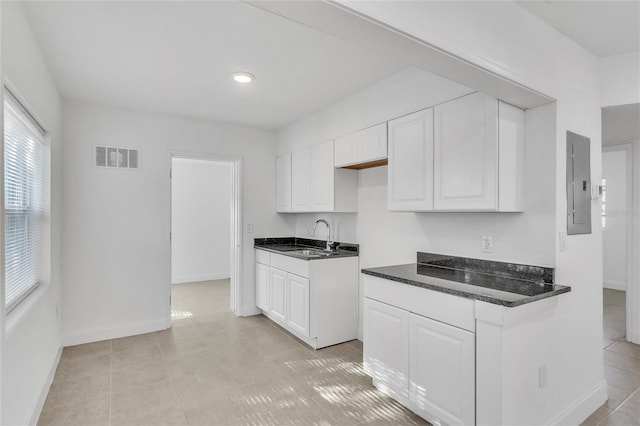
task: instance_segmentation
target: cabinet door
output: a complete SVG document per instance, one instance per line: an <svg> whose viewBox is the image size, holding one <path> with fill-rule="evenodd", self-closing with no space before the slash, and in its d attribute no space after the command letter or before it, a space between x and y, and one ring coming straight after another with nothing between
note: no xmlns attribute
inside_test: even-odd
<svg viewBox="0 0 640 426"><path fill-rule="evenodd" d="M428 211L433 210L433 107L397 119L389 122L388 202L389 210L402 211Z"/></svg>
<svg viewBox="0 0 640 426"><path fill-rule="evenodd" d="M287 288L286 286L287 296L286 300L287 306L287 317L286 321L288 328L296 332L304 337L309 337L309 279L292 274L287 274Z"/></svg>
<svg viewBox="0 0 640 426"><path fill-rule="evenodd" d="M410 373L409 390L409 397L413 406L427 419L435 417L447 425L475 425L475 338L473 333L446 324L413 314L409 314L409 369Z"/></svg>
<svg viewBox="0 0 640 426"><path fill-rule="evenodd" d="M311 147L310 168L311 172L310 189L310 210L315 212L334 211L334 180L335 176L334 157L333 149L334 141L329 141Z"/></svg>
<svg viewBox="0 0 640 426"><path fill-rule="evenodd" d="M334 166L339 167L351 165L358 163L357 152L357 147L360 136L359 131L342 137L336 138L334 146Z"/></svg>
<svg viewBox="0 0 640 426"><path fill-rule="evenodd" d="M303 212L310 211L310 179L311 175L310 164L310 159L311 149L305 149L291 154L291 203L293 212Z"/></svg>
<svg viewBox="0 0 640 426"><path fill-rule="evenodd" d="M286 285L287 273L278 269L272 268L270 270L270 308L269 313L271 318L278 323L285 324L286 320Z"/></svg>
<svg viewBox="0 0 640 426"><path fill-rule="evenodd" d="M270 290L269 286L270 278L270 270L269 266L260 263L256 263L256 306L266 312L269 312L269 302Z"/></svg>
<svg viewBox="0 0 640 426"><path fill-rule="evenodd" d="M488 95L479 92L435 106L434 174L434 210L472 211L476 210L493 211L498 209L497 176L498 136L497 132L498 110L498 100Z"/></svg>
<svg viewBox="0 0 640 426"><path fill-rule="evenodd" d="M292 182L291 154L287 154L276 159L276 188L277 212L291 212Z"/></svg>
<svg viewBox="0 0 640 426"><path fill-rule="evenodd" d="M386 393L406 404L408 397L409 384L408 379L409 368L408 343L409 313L405 311L365 297L364 301L363 336L363 363L365 372L373 377L375 386Z"/></svg>
<svg viewBox="0 0 640 426"><path fill-rule="evenodd" d="M359 132L360 136L357 146L357 157L359 163L365 163L386 158L387 158L387 123L381 123L381 124L365 129Z"/></svg>

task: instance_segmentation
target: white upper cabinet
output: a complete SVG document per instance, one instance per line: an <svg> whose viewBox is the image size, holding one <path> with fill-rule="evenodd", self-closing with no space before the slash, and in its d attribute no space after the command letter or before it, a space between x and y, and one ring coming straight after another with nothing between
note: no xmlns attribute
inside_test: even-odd
<svg viewBox="0 0 640 426"><path fill-rule="evenodd" d="M310 168L310 210L316 212L327 212L334 211L334 199L335 181L333 161L334 153L334 141L328 141L311 147Z"/></svg>
<svg viewBox="0 0 640 426"><path fill-rule="evenodd" d="M498 128L498 103L496 99L482 93L476 93L435 106L434 171L434 210L497 210L498 204L497 184Z"/></svg>
<svg viewBox="0 0 640 426"><path fill-rule="evenodd" d="M387 159L387 123L382 123L339 138L335 139L335 167L343 167L364 168L373 164L380 165L376 162Z"/></svg>
<svg viewBox="0 0 640 426"><path fill-rule="evenodd" d="M291 153L276 158L276 190L277 212L291 212L292 208L291 201L292 203L292 190L291 167Z"/></svg>
<svg viewBox="0 0 640 426"><path fill-rule="evenodd" d="M291 153L290 172L287 174L287 163L284 157L278 157L277 165L278 212L357 212L357 194L358 176L356 170L336 169L334 165L334 141L329 141L301 150ZM287 184L291 189L291 196L290 209L286 210L286 198Z"/></svg>
<svg viewBox="0 0 640 426"><path fill-rule="evenodd" d="M291 185L291 211L296 212L306 212L310 211L310 197L311 165L310 161L311 151L309 148L302 150L291 153L291 173L290 177Z"/></svg>
<svg viewBox="0 0 640 426"><path fill-rule="evenodd" d="M433 211L433 108L429 108L388 122L389 143L388 190L388 210L407 211Z"/></svg>
<svg viewBox="0 0 640 426"><path fill-rule="evenodd" d="M434 211L520 211L522 207L522 181L524 145L523 140L523 126L524 114L522 110L501 102L491 96L478 92L435 106L434 111Z"/></svg>
<svg viewBox="0 0 640 426"><path fill-rule="evenodd" d="M506 103L499 101L498 105L499 115L498 125L499 145L498 165L499 173L499 185L498 189L499 197L499 211L510 212L524 212L524 164L525 156L524 133L524 111Z"/></svg>

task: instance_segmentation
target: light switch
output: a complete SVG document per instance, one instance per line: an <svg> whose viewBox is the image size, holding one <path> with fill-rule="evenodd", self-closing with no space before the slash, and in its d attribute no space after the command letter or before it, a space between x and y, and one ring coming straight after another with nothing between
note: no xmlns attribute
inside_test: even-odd
<svg viewBox="0 0 640 426"><path fill-rule="evenodd" d="M254 232L253 225L254 224L247 224L246 228L247 232L248 233L250 234Z"/></svg>

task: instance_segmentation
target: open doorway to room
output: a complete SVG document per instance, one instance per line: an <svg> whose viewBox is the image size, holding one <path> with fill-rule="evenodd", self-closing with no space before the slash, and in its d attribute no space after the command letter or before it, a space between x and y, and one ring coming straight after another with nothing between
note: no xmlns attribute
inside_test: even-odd
<svg viewBox="0 0 640 426"><path fill-rule="evenodd" d="M640 342L640 261L638 257L640 244L640 230L638 213L639 193L638 177L640 138L640 105L634 104L603 108L602 117L602 181L603 191L601 212L603 233L603 316L605 347L620 341Z"/></svg>
<svg viewBox="0 0 640 426"><path fill-rule="evenodd" d="M209 322L226 321L234 318L237 311L239 261L238 238L239 208L238 179L239 160L197 156L184 157L174 155L171 159L171 320L172 326L188 323L192 325Z"/></svg>

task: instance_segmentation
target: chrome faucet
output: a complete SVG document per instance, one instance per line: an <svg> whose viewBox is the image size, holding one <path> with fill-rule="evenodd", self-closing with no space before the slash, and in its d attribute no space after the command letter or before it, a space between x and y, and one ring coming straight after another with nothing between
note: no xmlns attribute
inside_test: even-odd
<svg viewBox="0 0 640 426"><path fill-rule="evenodd" d="M316 220L312 231L311 232L311 236L314 236L318 223L323 223L327 226L328 234L325 251L330 251L332 250L332 246L334 243L331 236L331 230L330 225L327 220L323 219L320 219Z"/></svg>

